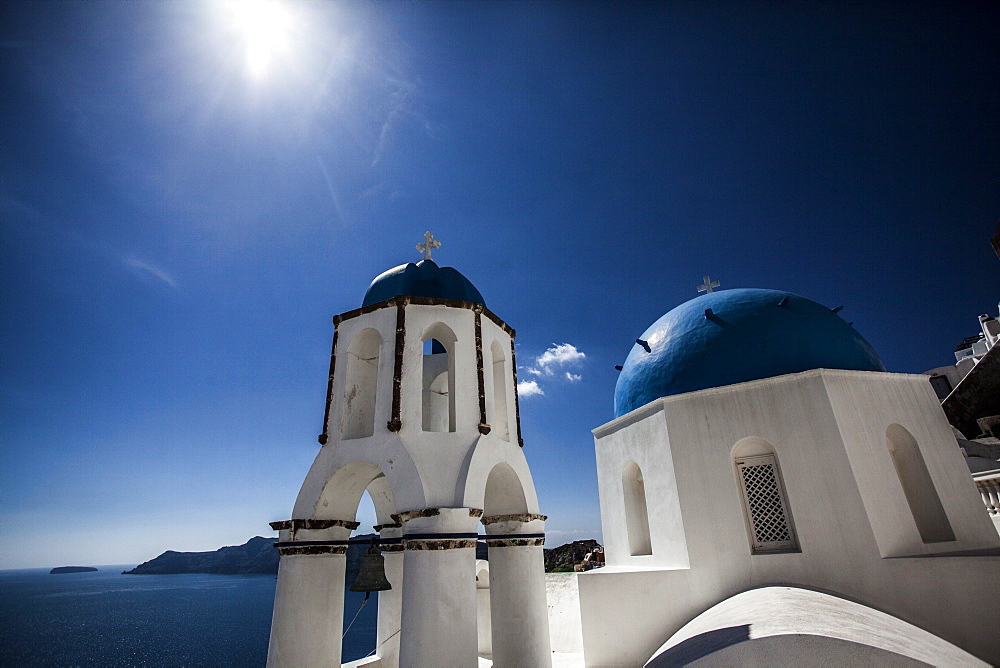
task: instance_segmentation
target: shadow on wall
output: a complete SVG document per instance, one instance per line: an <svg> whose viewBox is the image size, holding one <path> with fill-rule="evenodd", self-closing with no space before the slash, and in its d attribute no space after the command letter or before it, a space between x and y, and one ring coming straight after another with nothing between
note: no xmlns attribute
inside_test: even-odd
<svg viewBox="0 0 1000 668"><path fill-rule="evenodd" d="M724 648L750 640L750 624L744 624L705 632L687 639L657 656L646 664L646 668L664 668L687 665Z"/></svg>

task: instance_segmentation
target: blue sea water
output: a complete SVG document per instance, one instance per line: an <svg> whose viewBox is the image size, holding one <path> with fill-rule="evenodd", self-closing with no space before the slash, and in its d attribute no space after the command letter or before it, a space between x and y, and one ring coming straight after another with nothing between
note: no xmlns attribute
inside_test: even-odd
<svg viewBox="0 0 1000 668"><path fill-rule="evenodd" d="M266 658L276 577L272 575L122 575L130 566L101 566L97 572L51 575L44 569L0 571L0 666L264 666ZM344 662L368 655L374 649L378 599L373 595L344 640L343 658ZM350 623L365 595L346 592L345 626Z"/></svg>

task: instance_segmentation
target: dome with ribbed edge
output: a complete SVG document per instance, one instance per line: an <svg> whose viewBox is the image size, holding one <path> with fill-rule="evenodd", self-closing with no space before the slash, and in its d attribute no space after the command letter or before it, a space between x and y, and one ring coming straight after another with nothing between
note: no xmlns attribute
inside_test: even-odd
<svg viewBox="0 0 1000 668"><path fill-rule="evenodd" d="M439 267L433 260L425 259L417 263L408 263L388 270L375 278L366 292L362 306L368 306L398 296L410 296L463 301L485 304L482 295L470 281L458 271L450 267Z"/></svg>
<svg viewBox="0 0 1000 668"><path fill-rule="evenodd" d="M833 310L803 297L782 291L762 289L729 289L703 295L677 306L651 325L636 342L623 365L615 391L615 416L619 417L658 398L678 394L820 368L872 371L886 371L883 363L868 342Z"/></svg>

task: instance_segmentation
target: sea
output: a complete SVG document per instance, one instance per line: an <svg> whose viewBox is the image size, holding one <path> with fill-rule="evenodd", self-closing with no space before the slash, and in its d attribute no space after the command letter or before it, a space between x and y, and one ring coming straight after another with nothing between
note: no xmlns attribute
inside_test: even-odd
<svg viewBox="0 0 1000 668"><path fill-rule="evenodd" d="M50 574L48 569L0 570L0 666L99 666L103 667L158 666L264 666L266 661L276 576L187 574L165 575L122 575L133 565L99 566L97 572ZM343 641L343 662L372 654L376 644L377 594L361 607L365 594L345 592L345 627L353 623Z"/></svg>

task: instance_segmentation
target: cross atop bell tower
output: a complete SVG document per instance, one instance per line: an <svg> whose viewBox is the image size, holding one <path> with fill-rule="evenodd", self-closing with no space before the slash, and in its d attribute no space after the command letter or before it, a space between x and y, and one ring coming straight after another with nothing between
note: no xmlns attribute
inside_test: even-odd
<svg viewBox="0 0 1000 668"><path fill-rule="evenodd" d="M359 308L335 316L321 448L301 488L290 519L271 524L279 533L280 562L267 664L271 668L341 665L346 559L360 499L367 493L375 507L384 578L361 585L379 590L376 653L381 668L424 666L477 666L480 642L476 546L481 537L488 545L491 620L489 645L495 666L551 667L544 569L544 523L520 436L514 330L489 310L477 288L454 268L436 266L430 254L442 244L429 231L415 248L424 254L425 262L403 264L379 275L371 284Z"/></svg>
<svg viewBox="0 0 1000 668"><path fill-rule="evenodd" d="M435 236L428 231L424 235L424 242L416 245L416 250L424 253L424 260L432 260L431 254L433 250L441 247L441 242L433 237Z"/></svg>

